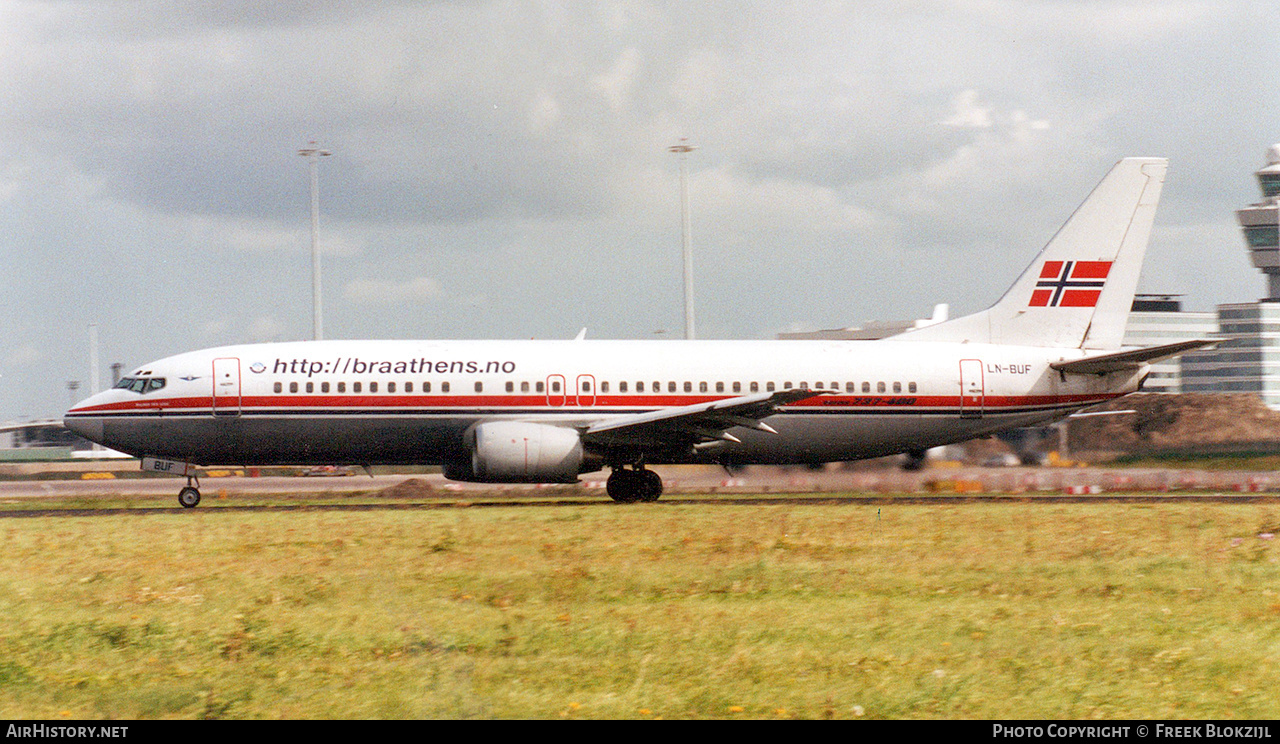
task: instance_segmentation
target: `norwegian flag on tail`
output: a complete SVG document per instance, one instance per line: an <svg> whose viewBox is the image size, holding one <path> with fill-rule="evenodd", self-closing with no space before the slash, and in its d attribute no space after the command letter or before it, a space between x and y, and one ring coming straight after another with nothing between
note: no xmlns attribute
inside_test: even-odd
<svg viewBox="0 0 1280 744"><path fill-rule="evenodd" d="M1112 264L1110 261L1050 261L1045 262L1030 299L1029 307L1095 307Z"/></svg>

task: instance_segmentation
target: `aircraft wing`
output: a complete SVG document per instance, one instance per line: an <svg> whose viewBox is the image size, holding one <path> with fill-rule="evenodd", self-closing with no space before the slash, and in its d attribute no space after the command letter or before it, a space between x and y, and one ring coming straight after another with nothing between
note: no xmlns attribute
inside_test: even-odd
<svg viewBox="0 0 1280 744"><path fill-rule="evenodd" d="M36 428L50 428L63 429L65 428L60 420L53 420L46 420L0 423L0 432L5 432Z"/></svg>
<svg viewBox="0 0 1280 744"><path fill-rule="evenodd" d="M1080 359L1050 363L1050 367L1064 373L1099 374L1137 369L1141 364L1164 360L1193 350L1221 343L1223 339L1200 339L1144 348L1128 350L1087 357Z"/></svg>
<svg viewBox="0 0 1280 744"><path fill-rule="evenodd" d="M598 422L588 427L582 434L583 443L607 448L636 447L666 449L711 441L740 441L726 431L735 427L743 427L776 434L776 430L762 422L782 406L829 393L821 390L792 389L770 393L763 393L661 410Z"/></svg>

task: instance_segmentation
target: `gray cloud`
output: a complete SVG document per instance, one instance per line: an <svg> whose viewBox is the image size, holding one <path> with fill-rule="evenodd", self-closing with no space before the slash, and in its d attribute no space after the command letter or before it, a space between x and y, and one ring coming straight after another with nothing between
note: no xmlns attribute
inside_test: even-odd
<svg viewBox="0 0 1280 744"><path fill-rule="evenodd" d="M1263 2L795 2L677 5L661 2L114 3L18 1L0 7L0 74L7 83L0 119L0 409L0 419L59 413L66 397L58 381L87 375L86 326L99 323L103 359L135 363L205 344L306 336L310 329L307 166L295 151L313 138L335 153L320 166L329 336L568 337L587 324L593 336L646 336L680 327L679 240L676 164L665 148L685 135L701 147L690 159L700 329L726 337L766 337L783 328L922 315L943 300L960 313L992 301L1118 157L1168 155L1172 162L1143 288L1184 294L1196 308L1256 297L1262 282L1248 265L1231 210L1258 198L1251 173L1277 134L1276 10Z"/></svg>

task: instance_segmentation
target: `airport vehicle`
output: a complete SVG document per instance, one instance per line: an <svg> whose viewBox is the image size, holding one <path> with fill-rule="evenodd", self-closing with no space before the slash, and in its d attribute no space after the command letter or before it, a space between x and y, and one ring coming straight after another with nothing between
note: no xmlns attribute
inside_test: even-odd
<svg viewBox="0 0 1280 744"><path fill-rule="evenodd" d="M607 493L620 502L658 499L663 481L649 466L667 463L810 464L916 452L1012 428L1048 422L1140 388L1150 363L1211 343L1191 341L1141 349L1120 348L1168 162L1162 158L1120 160L999 301L987 310L875 341L720 341L666 340L452 341L340 340L229 346L171 356L136 368L114 388L84 400L65 413L65 425L94 442L144 458L144 467L189 477L178 501L189 508L200 502L193 466L439 464L450 479L485 482L573 482L583 473L611 467Z"/></svg>

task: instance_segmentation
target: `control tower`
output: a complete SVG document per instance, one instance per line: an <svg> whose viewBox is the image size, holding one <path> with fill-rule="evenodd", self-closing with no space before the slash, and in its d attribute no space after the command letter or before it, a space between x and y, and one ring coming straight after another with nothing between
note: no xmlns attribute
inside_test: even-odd
<svg viewBox="0 0 1280 744"><path fill-rule="evenodd" d="M1268 149L1266 165L1256 172L1264 199L1236 212L1238 220L1243 232L1253 265L1268 276L1268 295L1263 302L1280 302L1280 143Z"/></svg>
<svg viewBox="0 0 1280 744"><path fill-rule="evenodd" d="M1183 392L1254 393L1270 408L1280 411L1280 228L1280 145L1273 145L1267 152L1267 163L1256 173L1262 193L1262 200L1236 212L1253 265L1268 276L1268 295L1257 302L1222 304L1217 307L1218 332L1227 338L1214 349L1185 355L1182 360Z"/></svg>

